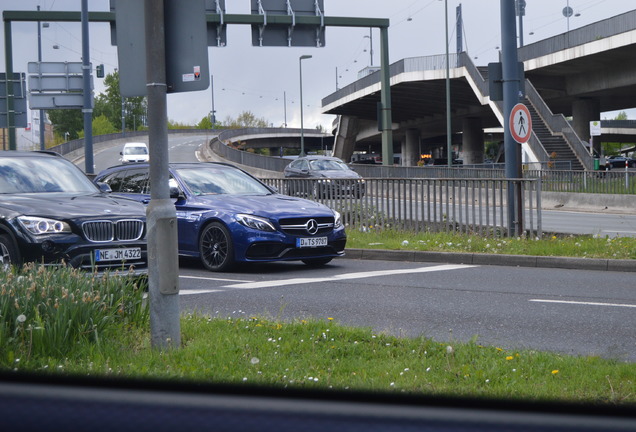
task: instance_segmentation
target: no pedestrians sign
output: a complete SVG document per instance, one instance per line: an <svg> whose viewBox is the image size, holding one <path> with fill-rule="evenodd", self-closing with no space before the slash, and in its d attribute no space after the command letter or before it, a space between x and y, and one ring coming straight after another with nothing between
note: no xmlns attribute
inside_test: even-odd
<svg viewBox="0 0 636 432"><path fill-rule="evenodd" d="M526 143L529 139L532 129L532 122L529 110L524 104L518 102L511 111L509 119L509 125L512 137L517 142L521 144Z"/></svg>

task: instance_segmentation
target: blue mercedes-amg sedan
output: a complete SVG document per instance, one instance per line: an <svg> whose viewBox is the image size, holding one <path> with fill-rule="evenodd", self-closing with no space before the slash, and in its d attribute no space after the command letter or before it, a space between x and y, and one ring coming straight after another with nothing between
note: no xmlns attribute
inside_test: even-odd
<svg viewBox="0 0 636 432"><path fill-rule="evenodd" d="M180 256L199 258L205 267L212 271L225 271L230 269L238 262L264 262L300 260L309 265L325 265L335 257L344 255L346 235L339 213L320 203L280 194L243 170L228 164L203 162L199 163L170 163L170 195L175 201L178 224L178 247ZM150 201L149 165L144 163L115 166L104 170L95 177L94 182L107 184L116 195L134 199L146 204Z"/></svg>

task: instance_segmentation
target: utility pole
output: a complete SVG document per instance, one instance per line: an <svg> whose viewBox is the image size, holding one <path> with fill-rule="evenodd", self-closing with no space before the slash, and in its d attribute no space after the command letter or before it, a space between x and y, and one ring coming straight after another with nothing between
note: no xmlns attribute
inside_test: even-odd
<svg viewBox="0 0 636 432"><path fill-rule="evenodd" d="M40 150L46 150L45 139L45 124L44 120L45 112L42 108L39 111L39 130ZM42 63L42 54L41 31L41 25L40 21L37 22L38 28L38 62ZM38 5L36 10L40 11L40 5Z"/></svg>
<svg viewBox="0 0 636 432"><path fill-rule="evenodd" d="M514 140L510 129L509 118L514 106L519 102L519 93L520 85L519 78L515 13L514 3L509 0L500 0L501 14L502 58L503 89L504 103L504 137L505 159L505 174L507 179L520 178L521 174L520 156L521 146ZM508 205L507 211L508 219L508 235L521 234L522 228L521 221L522 213L516 209L516 199L520 200L521 196L515 196L515 190L511 182L507 189Z"/></svg>
<svg viewBox="0 0 636 432"><path fill-rule="evenodd" d="M91 80L89 40L88 5L88 0L82 0L81 5L82 50L83 91L83 108L82 110L84 119L85 169L85 174L94 174L93 146L92 127L92 115Z"/></svg>
<svg viewBox="0 0 636 432"><path fill-rule="evenodd" d="M149 281L151 344L154 348L177 348L181 345L180 329L177 228L176 210L169 193L169 167L167 117L167 95L164 20L164 0L144 0L146 53L146 84L148 103L149 144L151 158L150 171L151 199L147 209Z"/></svg>

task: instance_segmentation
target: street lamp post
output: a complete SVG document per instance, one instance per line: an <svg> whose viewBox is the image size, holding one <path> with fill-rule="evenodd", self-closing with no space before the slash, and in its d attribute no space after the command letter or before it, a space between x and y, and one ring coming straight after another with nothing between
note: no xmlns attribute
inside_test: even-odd
<svg viewBox="0 0 636 432"><path fill-rule="evenodd" d="M452 144L451 113L450 109L451 104L450 99L450 75L449 52L448 27L448 1L444 0L445 6L445 29L446 61L446 110L447 142L447 166L452 167Z"/></svg>
<svg viewBox="0 0 636 432"><path fill-rule="evenodd" d="M46 150L45 137L45 122L44 120L45 112L42 108L39 111L39 132L40 150ZM41 26L48 27L48 23L43 23L42 26L38 20L38 62L42 63L42 55L41 32ZM40 6L38 5L36 10L40 11Z"/></svg>
<svg viewBox="0 0 636 432"><path fill-rule="evenodd" d="M300 88L300 104L301 118L300 116L301 124L301 148L300 155L301 157L305 156L304 143L304 134L303 111L303 97L302 74L302 60L312 58L312 55L302 55L299 59L299 66Z"/></svg>

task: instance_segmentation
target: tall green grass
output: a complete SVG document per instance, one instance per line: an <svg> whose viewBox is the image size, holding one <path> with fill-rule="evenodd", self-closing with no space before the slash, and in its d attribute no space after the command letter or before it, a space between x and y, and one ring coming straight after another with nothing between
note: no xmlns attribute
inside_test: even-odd
<svg viewBox="0 0 636 432"><path fill-rule="evenodd" d="M126 326L144 326L148 320L148 312L142 301L143 289L139 284L140 280L114 274L92 275L68 268L50 268L29 264L20 269L14 268L5 272L0 272L0 364L10 365L19 359L25 363L34 358L58 357L68 355L76 350L78 346L88 345L99 347L104 339L118 336L117 332Z"/></svg>

